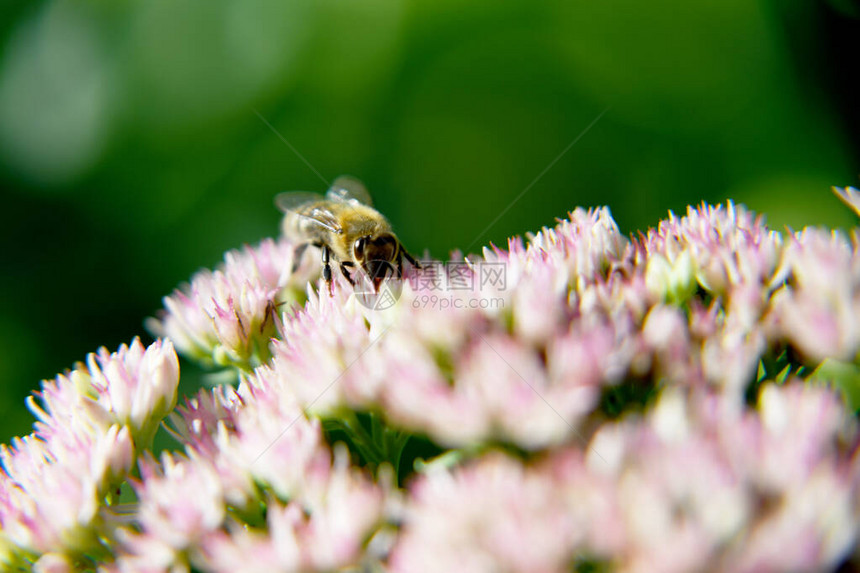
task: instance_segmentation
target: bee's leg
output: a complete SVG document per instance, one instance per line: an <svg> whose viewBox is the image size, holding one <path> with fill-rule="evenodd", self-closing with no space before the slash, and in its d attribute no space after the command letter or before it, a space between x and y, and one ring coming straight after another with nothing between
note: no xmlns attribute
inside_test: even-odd
<svg viewBox="0 0 860 573"><path fill-rule="evenodd" d="M323 268L323 278L326 283L327 284L330 296L333 296L332 285L332 274L330 262L330 252L328 246L324 245L321 245L322 260Z"/></svg>
<svg viewBox="0 0 860 573"><path fill-rule="evenodd" d="M306 250L310 245L310 243L306 242L297 246L294 251L294 259L291 271L292 275L296 273L301 263L302 257Z"/></svg>
<svg viewBox="0 0 860 573"><path fill-rule="evenodd" d="M401 249L402 254L408 261L411 265L417 269L421 269L422 267L420 263L411 255L410 255L408 251Z"/></svg>
<svg viewBox="0 0 860 573"><path fill-rule="evenodd" d="M349 261L345 261L340 264L340 268L341 272L346 279L354 288L355 282L352 276L348 273L347 269L355 266L353 262Z"/></svg>
<svg viewBox="0 0 860 573"><path fill-rule="evenodd" d="M396 262L397 278L402 280L403 274L403 256L404 252L402 249L398 251L396 257Z"/></svg>

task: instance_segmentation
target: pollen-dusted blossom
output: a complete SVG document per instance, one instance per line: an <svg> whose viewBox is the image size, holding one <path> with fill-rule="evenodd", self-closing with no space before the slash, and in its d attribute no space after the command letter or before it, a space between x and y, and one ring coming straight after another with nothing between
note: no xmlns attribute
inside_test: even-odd
<svg viewBox="0 0 860 573"><path fill-rule="evenodd" d="M592 443L595 454L589 458L589 468L600 469L604 464L595 453L616 450L617 439L623 453L615 453L610 472L618 481L617 491L625 518L627 570L687 571L700 569L716 561L724 571L787 570L825 570L846 557L857 535L857 509L848 502L858 484L857 476L848 475L849 452L839 450L844 412L831 391L789 383L784 388L768 384L762 395L762 411L737 412L731 405L707 394L695 394L685 400L677 391L663 395L646 424L627 423L602 429ZM793 504L803 492L819 490L822 479L832 488L830 499L819 498L811 512ZM749 557L762 552L761 541L780 548L781 555L771 554L757 561ZM788 518L793 526L774 528ZM769 529L771 533L763 540L758 532ZM796 545L802 536L803 546Z"/></svg>
<svg viewBox="0 0 860 573"><path fill-rule="evenodd" d="M571 212L567 220L561 220L556 228L544 228L539 232L530 237L525 257L538 260L545 259L554 264L552 266L567 270L567 283L579 288L583 282L592 282L623 259L629 242L620 232L607 207L588 210L578 208Z"/></svg>
<svg viewBox="0 0 860 573"><path fill-rule="evenodd" d="M138 488L139 505L138 510L139 521L144 532L159 539L165 544L178 551L184 550L221 525L226 513L223 491L216 470L203 459L185 459L165 453L159 463L144 459L141 464L141 482Z"/></svg>
<svg viewBox="0 0 860 573"><path fill-rule="evenodd" d="M92 436L102 434L112 423L128 426L139 446L147 447L158 424L175 406L179 375L178 361L171 341L157 341L145 349L138 338L129 345L123 345L113 354L104 348L88 356L86 364L79 363L74 370L60 375L53 381L44 381L41 390L28 399L28 405L37 418L36 429L39 437L48 438L56 434L84 434Z"/></svg>
<svg viewBox="0 0 860 573"><path fill-rule="evenodd" d="M815 362L831 357L851 360L860 349L860 262L855 254L857 245L849 242L845 236L836 231L829 233L819 229L807 229L789 237L777 276L783 284L773 296L772 325L781 336L787 339L808 359Z"/></svg>
<svg viewBox="0 0 860 573"><path fill-rule="evenodd" d="M704 204L697 208L688 207L686 216L679 218L670 211L670 216L644 237L646 265L651 264L651 257L659 254L661 259L672 263L674 272L685 276L678 267L689 268L694 274L699 285L707 291L719 295L731 295L733 288L749 284L766 284L771 277L777 264L782 244L780 235L766 227L762 218L747 210L742 206L728 202L726 206L711 206Z"/></svg>
<svg viewBox="0 0 860 573"><path fill-rule="evenodd" d="M120 571L137 571L157 563L157 570L187 570L189 565L211 571L327 571L358 564L363 556L363 547L380 523L383 515L384 491L349 464L348 454L339 447L331 460L306 473L301 490L286 501L270 496L260 500L266 506L265 514L251 525L235 520L242 513L230 515L216 469L200 458L176 459L168 456L163 459L164 474L152 464L145 464L140 494L139 518L142 529L140 533L126 530L121 534L123 548L118 563Z"/></svg>
<svg viewBox="0 0 860 573"><path fill-rule="evenodd" d="M277 306L299 299L309 276L306 270L296 276L290 273L294 258L294 245L284 240L266 240L256 247L245 247L244 251L231 251L226 254L224 264L215 271L202 270L193 277L191 283L182 287L164 299L166 311L158 320L149 320L149 326L157 335L172 338L180 353L203 363L222 366L234 365L247 370L269 359L268 343L276 331Z"/></svg>
<svg viewBox="0 0 860 573"><path fill-rule="evenodd" d="M185 398L184 403L178 406L169 416L171 422L168 428L180 443L184 443L187 449L207 457L217 453L216 436L226 434L235 430L235 421L236 413L241 406L242 400L233 387L228 385L221 385L209 390L202 390L193 396Z"/></svg>
<svg viewBox="0 0 860 573"><path fill-rule="evenodd" d="M283 238L228 253L219 269L201 272L169 297L153 330L167 337L146 349L137 340L113 353L101 350L74 370L45 383L28 405L36 416L35 431L0 450L0 563L10 570L122 572L493 571L747 572L852 570L860 564L860 432L854 412L860 407L860 235L808 228L785 236L768 228L763 218L732 202L722 206L701 205L634 236L623 237L607 209L577 209L556 226L444 263L430 260L382 283L379 295L358 292L337 273L329 294L313 256L293 271L296 246ZM207 387L177 401L179 370L173 347L205 370L221 367L236 385ZM155 453L152 440L165 416L172 441ZM857 190L838 193L856 211Z"/></svg>
<svg viewBox="0 0 860 573"><path fill-rule="evenodd" d="M338 408L342 408L346 399L344 395L350 383L344 379L360 376L364 364L355 364L374 340L363 316L344 288L332 297L311 295L305 308L283 320L281 339L273 344L272 371L261 374L270 378L270 383L279 385L287 392L296 396L300 404L309 412L323 416L336 415ZM367 380L360 380L361 384L367 385ZM327 328L320 328L323 323Z"/></svg>
<svg viewBox="0 0 860 573"><path fill-rule="evenodd" d="M34 573L71 573L75 571L75 566L73 561L69 558L61 554L49 553L42 556L33 566Z"/></svg>
<svg viewBox="0 0 860 573"><path fill-rule="evenodd" d="M8 566L52 552L58 554L39 565L63 561L60 556L102 551L105 533L117 523L118 517L106 501L131 470L140 449L149 447L156 427L175 403L178 378L178 361L170 343L158 341L145 350L138 339L129 346L122 345L114 354L102 349L72 371L44 383L38 401L30 399L30 407L38 418L34 434L13 440L11 447L3 446L1 457L4 478L0 480L0 536L13 545L2 559Z"/></svg>
<svg viewBox="0 0 860 573"><path fill-rule="evenodd" d="M233 507L245 511L259 501L257 483L285 498L296 495L304 485L304 478L312 469L328 464L330 454L324 445L320 423L316 420L308 420L292 397L282 393L285 400L279 401L276 388L268 387L266 377L254 382L243 382L237 392L231 390L227 396L217 388L203 391L171 417L172 430L177 436L185 438L185 448L194 459L205 459L218 473L225 500Z"/></svg>
<svg viewBox="0 0 860 573"><path fill-rule="evenodd" d="M410 501L404 510L402 531L391 557L390 565L393 572L452 571L561 571L572 558L570 548L585 532L584 523L577 523L576 515L566 511L551 474L532 468L526 468L515 459L494 453L474 463L452 471L442 469L430 471L410 486Z"/></svg>
<svg viewBox="0 0 860 573"><path fill-rule="evenodd" d="M402 518L402 531L389 561L393 571L467 570L472 571L566 571L571 563L611 564L618 571L693 571L826 570L846 558L857 535L858 519L856 500L857 476L848 477L848 458L839 453L841 409L830 392L793 383L786 388L768 387L765 412L738 415L731 409L721 410L713 395L698 394L689 402L677 391L665 393L645 420L605 425L584 449L585 458L572 451L559 451L528 464L494 452L454 469L432 467L411 485ZM769 461L747 459L746 455L768 456L759 446L771 447L782 460L783 480L765 484ZM794 454L787 453L798 436L811 431L816 435ZM772 427L774 415L797 422L800 428Z"/></svg>
<svg viewBox="0 0 860 573"><path fill-rule="evenodd" d="M0 523L3 537L20 551L18 558L54 551L72 553L93 550L99 546L99 529L110 516L102 513L102 499L109 491L116 478L129 470L134 459L134 450L128 429L113 425L98 437L67 435L44 441L34 434L13 440L11 448L4 446L1 457L4 475L0 483ZM10 554L6 559L7 565L16 561Z"/></svg>
<svg viewBox="0 0 860 573"><path fill-rule="evenodd" d="M92 388L100 405L113 417L116 422L129 427L137 442L142 446L148 446L161 420L175 407L179 377L179 366L177 357L170 341L157 341L145 350L138 338L129 346L122 345L116 353L110 353L104 348L88 358L88 377L86 381ZM87 375L78 370L82 377Z"/></svg>

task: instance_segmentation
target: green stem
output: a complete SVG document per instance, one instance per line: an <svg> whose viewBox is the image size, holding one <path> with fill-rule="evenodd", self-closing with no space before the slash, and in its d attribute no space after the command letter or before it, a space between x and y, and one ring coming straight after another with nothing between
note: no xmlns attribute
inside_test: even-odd
<svg viewBox="0 0 860 573"><path fill-rule="evenodd" d="M403 432L390 430L388 435L389 439L388 444L389 458L394 470L394 483L395 487L399 487L399 477L401 458L406 444L410 438L410 434Z"/></svg>
<svg viewBox="0 0 860 573"><path fill-rule="evenodd" d="M381 462L385 460L385 454L374 441L372 436L368 434L354 413L351 412L344 418L343 423L354 443L362 452L362 455L375 466L378 466Z"/></svg>

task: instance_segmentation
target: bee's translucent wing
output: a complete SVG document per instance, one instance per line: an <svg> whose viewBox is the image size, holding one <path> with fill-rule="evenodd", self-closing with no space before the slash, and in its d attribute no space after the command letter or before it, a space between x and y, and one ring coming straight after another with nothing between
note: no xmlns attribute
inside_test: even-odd
<svg viewBox="0 0 860 573"><path fill-rule="evenodd" d="M326 194L326 198L333 201L338 201L352 203L358 203L372 207L372 200L366 188L362 182L352 176L344 175L336 179Z"/></svg>
<svg viewBox="0 0 860 573"><path fill-rule="evenodd" d="M308 211L298 214L303 218L308 219L321 226L331 231L339 234L343 232L343 228L337 217L326 207L323 204L312 208Z"/></svg>
<svg viewBox="0 0 860 573"><path fill-rule="evenodd" d="M283 212L293 214L331 231L337 233L342 233L342 227L335 216L325 205L325 198L317 193L299 191L279 193L275 198L275 204Z"/></svg>
<svg viewBox="0 0 860 573"><path fill-rule="evenodd" d="M276 205L283 213L296 212L298 208L311 203L317 203L324 200L323 196L317 193L302 191L289 191L276 194L274 201Z"/></svg>

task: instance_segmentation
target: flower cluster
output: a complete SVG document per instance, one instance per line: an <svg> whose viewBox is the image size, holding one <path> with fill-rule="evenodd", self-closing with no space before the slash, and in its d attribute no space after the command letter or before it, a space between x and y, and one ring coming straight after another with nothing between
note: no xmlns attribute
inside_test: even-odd
<svg viewBox="0 0 860 573"><path fill-rule="evenodd" d="M115 354L103 349L70 372L44 384L38 395L41 405L31 398L30 407L38 419L33 434L13 440L11 447L4 446L0 454L3 470L0 489L0 561L9 569L32 562L48 567L64 563L68 565L111 555L110 542L122 517L113 493L132 471L139 453L149 449L159 422L175 407L179 375L178 361L171 342L157 342L145 349L138 339L129 346L122 346Z"/></svg>
<svg viewBox="0 0 860 573"><path fill-rule="evenodd" d="M257 248L227 252L223 267L213 272L202 271L196 275L190 284L185 285L163 300L166 311L161 320L149 320L150 329L159 336L170 338L182 354L207 365L232 365L248 370L269 360L268 344L275 332L277 309L280 305L302 299L304 287L316 267L307 264L301 273L292 274L295 246L284 240L275 241L270 239L262 242Z"/></svg>
<svg viewBox="0 0 860 573"><path fill-rule="evenodd" d="M631 238L621 234L607 209L576 210L556 226L456 262L411 269L380 306L337 277L332 293L308 283L318 265L294 265L295 246L285 238L229 253L220 269L198 273L189 284L165 299L166 311L150 327L173 342L189 361L229 373L239 384L201 389L174 408L178 368L170 341L158 342L145 351L138 341L114 354L101 351L87 365L47 383L31 405L39 421L33 434L2 450L0 559L9 567L34 566L38 571L821 571L860 563L860 438L854 413L860 408L860 235L809 228L783 235L767 228L762 218L730 203L672 214L655 228ZM157 453L152 447L153 436L165 416L174 445ZM856 190L840 191L840 197L860 214Z"/></svg>
<svg viewBox="0 0 860 573"><path fill-rule="evenodd" d="M856 467L838 452L840 404L830 391L795 384L784 387L769 386L761 395L762 414L733 411L710 395L685 396L681 390L666 391L646 418L603 425L587 448L553 450L530 462L496 452L455 468L433 468L415 481L405 513L403 531L390 559L391 571L473 570L562 571L571 565L615 568L626 571L816 571L837 566L853 548L858 524Z"/></svg>

